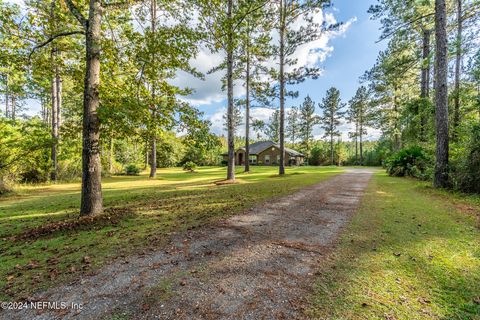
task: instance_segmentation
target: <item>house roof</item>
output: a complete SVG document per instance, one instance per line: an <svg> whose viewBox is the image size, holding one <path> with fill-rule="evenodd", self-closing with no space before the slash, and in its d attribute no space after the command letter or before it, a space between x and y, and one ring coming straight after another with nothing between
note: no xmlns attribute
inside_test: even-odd
<svg viewBox="0 0 480 320"><path fill-rule="evenodd" d="M280 148L279 144L276 143L272 141L260 141L249 145L249 154L252 155L257 155L267 149L273 146L279 149ZM291 156L302 156L303 158L303 154L292 149L286 148L285 147L285 152L289 154ZM242 147L237 150L245 150L245 146Z"/></svg>

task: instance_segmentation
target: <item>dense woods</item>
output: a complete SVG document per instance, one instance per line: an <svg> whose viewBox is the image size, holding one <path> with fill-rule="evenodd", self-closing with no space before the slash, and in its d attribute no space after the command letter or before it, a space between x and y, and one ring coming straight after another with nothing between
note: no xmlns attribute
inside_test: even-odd
<svg viewBox="0 0 480 320"><path fill-rule="evenodd" d="M342 101L339 89L330 88L322 101L314 101L306 94L297 106L291 100L300 97L296 85L308 79L321 79L321 69L297 65L294 55L299 47L341 27L341 23L318 22L313 15L331 10L332 2L326 0L308 1L282 0L175 0L127 1L123 2L55 0L47 1L27 1L21 6L0 0L0 89L4 106L0 122L0 193L6 192L19 182L39 183L82 179L81 215L95 215L103 211L101 183L102 176L116 174L133 174L149 167L151 178L155 178L157 167L189 165L221 165L223 151L228 153L226 180L235 181L234 151L244 145L248 159L250 143L268 138L280 145L279 175L285 174L284 160L285 147L295 148L305 154L309 165L384 165L392 175L409 175L432 181L436 187L457 189L468 192L480 192L480 66L479 33L480 4L478 0L434 0L416 1L380 0L368 12L383 25L380 40L387 43L386 49L380 53L374 66L366 66L357 93L347 101ZM221 72L226 101L225 137L210 133L211 124L196 107L187 103L185 97L196 90L175 80L180 72L201 79L206 76L190 65L201 49L221 55L224 60L207 73ZM257 107L273 109L269 121L252 118L250 110ZM40 105L40 114L34 117L29 110L33 100ZM378 142L366 138L373 129L382 131ZM347 138L341 136L347 123L351 129ZM248 172L250 164L246 160L244 170ZM234 88L243 90L239 97ZM320 128L323 135L313 134Z"/></svg>

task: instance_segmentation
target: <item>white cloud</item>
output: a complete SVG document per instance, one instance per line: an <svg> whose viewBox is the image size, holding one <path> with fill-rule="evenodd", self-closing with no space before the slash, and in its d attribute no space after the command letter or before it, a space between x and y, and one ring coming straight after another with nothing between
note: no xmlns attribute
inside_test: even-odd
<svg viewBox="0 0 480 320"><path fill-rule="evenodd" d="M23 0L8 0L5 2L16 4L22 7L25 5L25 1Z"/></svg>
<svg viewBox="0 0 480 320"><path fill-rule="evenodd" d="M293 59L297 59L296 65L286 68L286 72L299 67L306 66L311 67L318 66L322 63L333 53L334 49L331 44L331 40L340 36L344 36L353 23L357 21L356 16L343 24L337 30L325 32L320 38L316 40L303 45L298 48L292 57ZM176 84L184 87L186 86L195 89L195 93L185 98L186 100L194 105L208 105L217 102L223 101L226 97L226 93L221 90L221 82L224 72L219 71L213 74L207 75L205 80L196 79L190 75L180 72L174 82ZM220 53L211 53L208 49L203 47L196 58L191 61L192 65L200 71L205 73L222 62L224 55ZM319 11L312 16L315 22L320 24L325 21L329 24L335 24L337 21L333 13ZM305 19L299 19L293 24L293 28L297 29L306 24ZM240 98L243 94L241 88L241 84L236 83L235 88L235 96ZM269 67L277 67L277 61L273 60L268 62ZM278 42L278 35L275 31L272 35L274 43Z"/></svg>
<svg viewBox="0 0 480 320"><path fill-rule="evenodd" d="M227 111L226 107L219 108L215 113L207 117L207 119L212 122L212 126L210 127L210 131L218 135L224 135L226 134L224 126L224 118L223 118ZM273 109L256 107L258 108L251 108L250 113L250 117L256 120L261 120L268 124L270 117L274 111ZM243 124L237 128L237 134L241 136L245 136L245 131L244 124ZM245 119L245 110L242 108L241 113L242 119ZM252 128L251 134L253 134L253 130Z"/></svg>
<svg viewBox="0 0 480 320"><path fill-rule="evenodd" d="M221 63L223 59L223 55L216 53L211 53L208 49L201 47L196 58L191 60L191 66L195 68L200 72L205 73L205 80L196 78L185 72L181 71L177 73L177 77L173 80L173 84L183 87L188 87L195 90L194 93L183 99L194 105L207 105L224 100L225 94L221 88L222 85L221 80L223 75L222 72L218 72L211 74L206 74L207 72Z"/></svg>

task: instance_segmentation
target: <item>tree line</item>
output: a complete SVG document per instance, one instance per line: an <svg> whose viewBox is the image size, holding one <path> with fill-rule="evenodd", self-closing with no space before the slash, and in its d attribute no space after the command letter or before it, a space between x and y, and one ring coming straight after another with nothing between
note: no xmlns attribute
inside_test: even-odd
<svg viewBox="0 0 480 320"><path fill-rule="evenodd" d="M315 22L313 15L321 13L332 5L330 1L256 0L184 0L116 1L94 0L87 2L68 0L26 1L22 6L0 1L1 63L1 87L6 105L2 121L2 145L8 147L0 166L2 189L5 180L16 174L14 168L29 163L28 155L42 161L48 169L39 166L29 171L49 171L51 181L58 180L59 171L70 158L81 165L82 185L80 215L94 215L103 212L101 181L103 168L113 169L118 146L126 141L136 154L140 145L152 178L156 175L158 141L171 132L183 132L182 143L190 149L186 154L199 158L220 145L220 141L208 131L209 124L196 109L181 98L193 92L193 88L172 85L177 74L183 72L201 79L205 76L189 64L203 46L213 53L221 53L225 60L207 73L226 72L223 81L227 99L228 150L230 158L226 179L234 180L234 106L241 103L248 111L252 104L278 105L280 116L280 146L284 157L285 117L285 99L299 94L288 88L307 79L318 77L320 69L296 65L295 52L299 46L319 38L324 33L339 26ZM29 98L39 101L41 106L41 119L23 120L20 116ZM234 80L243 83L245 90L244 100L236 101L233 95ZM17 139L23 130L42 130L42 139ZM273 41L273 33L278 34L278 41ZM51 151L46 160L46 145ZM278 172L285 173L282 164Z"/></svg>
<svg viewBox="0 0 480 320"><path fill-rule="evenodd" d="M360 86L355 95L347 104L343 103L340 98L340 91L333 87L328 90L321 103L316 104L308 95L304 98L304 102L298 106L290 107L286 114L285 139L289 146L300 150L306 155L308 163L311 156L312 147L318 140L313 133L318 127L324 130L321 139L326 139L329 144L330 164L336 164L334 155L335 151L335 145L340 142L341 132L341 125L351 124L352 129L348 134L355 146L355 157L352 164L363 165L363 152L364 138L367 134L367 129L373 125L374 112L369 99L369 95L365 86ZM268 122L250 117L250 121L257 140L265 138L278 143L280 139L280 110L273 110ZM235 125L237 128L244 124L238 109L236 109ZM317 114L316 109L317 105L322 114Z"/></svg>
<svg viewBox="0 0 480 320"><path fill-rule="evenodd" d="M183 99L195 89L173 84L179 72L202 79L206 76L190 65L202 47L225 58L207 73L223 72L222 84L226 92L227 108L226 120L228 157L227 180L235 180L235 133L239 107L245 108L246 149L249 154L250 131L263 131L261 122L250 119L250 109L259 105L276 109L266 133L278 139L280 153L279 175L285 173L284 158L286 142L296 143L297 139L308 153L313 152L313 126L321 125L329 142L330 162L334 162L334 149L342 117L354 125L350 136L355 143L358 163L363 163L363 145L367 127L382 129L381 146L389 145L390 154L414 144L434 153L435 165L434 182L437 187L449 187L455 173L476 163L474 142L470 138L480 115L479 80L478 24L479 0L433 0L417 1L381 0L369 10L372 16L382 22L382 41L388 41L387 49L380 53L376 64L360 79L363 83L344 111L338 90L331 88L320 105L324 113L319 117L314 114L315 103L307 97L301 106L287 110L288 99L299 96L294 86L309 78L316 79L321 74L318 67L298 66L295 54L298 47L317 39L327 32L337 29L341 24L318 23L313 17L328 10L333 4L327 0L304 1L288 0L182 0L118 1L92 0L88 2L68 0L26 1L22 7L0 0L0 86L5 106L1 126L0 187L5 188L5 180L13 179L21 166L48 173L51 180L55 181L68 162L73 171L78 170L82 178L81 215L94 215L103 211L101 184L102 173L114 170L116 160L142 162L150 166L150 177L155 177L159 159L159 150L166 147L165 141L180 131L183 161L206 162L221 145L221 141L209 132L210 123L202 119L202 114ZM25 120L21 118L29 98L40 102L41 118ZM245 92L240 99L235 99L233 89L240 82ZM471 158L450 158L452 147L456 154L470 154ZM449 64L455 67L449 78Z"/></svg>
<svg viewBox="0 0 480 320"><path fill-rule="evenodd" d="M382 34L379 40L388 42L385 50L380 53L374 66L361 78L367 85L372 96L371 103L377 114L373 124L383 131L383 139L391 144L392 153L407 154L413 159L404 169L399 172L431 178L436 187L448 188L452 187L467 191L480 192L478 176L479 165L478 140L472 138L478 136L480 113L480 98L478 71L480 67L479 34L480 2L477 0L448 0L414 1L380 0L377 5L372 6L369 11L373 17L381 22ZM420 154L412 150L421 150Z"/></svg>

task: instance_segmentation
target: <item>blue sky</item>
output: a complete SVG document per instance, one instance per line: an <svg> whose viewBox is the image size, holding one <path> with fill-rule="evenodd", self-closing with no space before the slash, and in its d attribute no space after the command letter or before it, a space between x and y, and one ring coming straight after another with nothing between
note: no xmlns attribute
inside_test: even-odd
<svg viewBox="0 0 480 320"><path fill-rule="evenodd" d="M337 21L345 22L353 21L343 34L330 38L328 45L334 49L320 65L324 70L324 75L315 80L309 80L297 86L300 98L287 100L287 107L300 104L307 94L317 103L321 101L327 89L333 86L340 89L342 99L345 103L354 95L359 85L359 77L368 69L372 67L380 50L384 50L385 42L376 43L380 34L378 21L371 20L367 10L376 0L337 0L333 2L335 8L333 13ZM222 100L203 104L197 104L198 109L205 112L205 116L213 122L212 129L217 134L222 134L222 120L221 116L225 111L226 100ZM257 112L259 118L267 119L269 115L261 112ZM370 138L378 137L378 132L370 130ZM342 128L345 138L349 129L345 124ZM317 138L323 135L318 127L315 132Z"/></svg>
<svg viewBox="0 0 480 320"><path fill-rule="evenodd" d="M354 94L359 85L359 77L374 64L379 51L385 48L386 42L376 43L380 34L378 21L371 20L366 10L377 0L334 0L333 18L337 21L346 23L345 28L333 35L328 36L326 40L317 43L318 47L312 46L308 49L320 49L318 64L323 68L323 75L315 80L308 80L295 87L299 92L299 98L287 100L286 104L287 108L301 103L307 94L317 103L321 101L327 89L333 86L340 90L343 102L347 102ZM196 90L195 94L187 99L205 114L205 118L212 121L212 131L217 134L223 134L223 121L222 117L225 112L226 100L226 93L221 91L220 86L221 72L213 75L208 75L205 82L185 75L180 75L174 82L183 87L187 86ZM222 60L221 55L202 50L198 58L193 63L199 70L205 72ZM266 121L273 110L262 109L252 110L252 117ZM35 114L39 112L40 108L38 101L29 100L27 102L29 109L28 114ZM370 139L375 139L379 135L378 131L370 129L368 135ZM348 123L340 127L345 140L349 129ZM322 134L321 129L317 128L314 132L316 138L320 138ZM305 55L304 51L298 55L301 62ZM243 89L237 84L238 97ZM10 0L21 4L24 0ZM239 134L243 135L244 131L239 130ZM317 114L321 111L317 108Z"/></svg>

